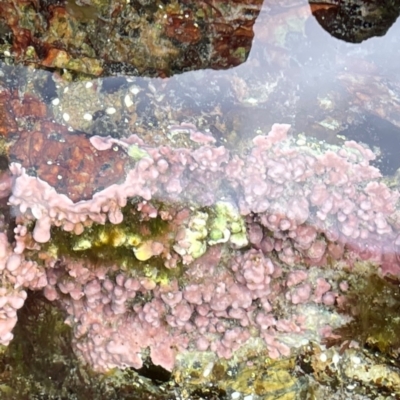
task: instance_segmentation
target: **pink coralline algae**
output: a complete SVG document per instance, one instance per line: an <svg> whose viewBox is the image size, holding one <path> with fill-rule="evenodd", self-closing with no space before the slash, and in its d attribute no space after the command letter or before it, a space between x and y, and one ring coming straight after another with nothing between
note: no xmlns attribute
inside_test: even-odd
<svg viewBox="0 0 400 400"><path fill-rule="evenodd" d="M345 320L335 312L336 304L344 301L348 285L343 277L352 271L357 263L368 261L371 271L399 276L400 268L397 252L400 245L398 207L398 192L389 188L381 179L380 171L369 164L375 157L369 149L355 142L346 142L342 147L298 142L286 135L290 126L275 124L268 134L255 137L247 155L232 154L223 146L215 147L212 140L189 124L190 135L199 147L195 149L146 146L136 135L123 139L92 137L90 142L100 152L116 146L131 157L124 181L97 192L92 199L74 202L38 178L31 176L17 163L11 165L11 192L8 200L17 215L14 243L9 244L4 233L0 236L0 262L2 277L0 312L0 343L9 344L16 321L16 310L23 306L27 290L44 290L44 295L67 312L67 321L74 329L74 348L81 358L98 370L105 371L115 367L142 367L147 353L153 363L172 371L179 355L192 351L211 351L220 357L231 358L242 346L262 346L272 358L289 355L292 349L312 340L320 340ZM139 268L127 269L110 260L93 266L88 259L70 255L58 256L50 250L53 226L81 237L93 225L109 222L117 226L124 221L123 208L128 204L143 221L159 218L169 224L169 231L147 240L132 235L117 239L125 246L131 242L132 256ZM181 268L181 274L166 275L151 264L156 258L167 272ZM83 239L78 252L90 247L91 242ZM9 187L10 175L5 175L3 187Z"/></svg>
<svg viewBox="0 0 400 400"><path fill-rule="evenodd" d="M253 249L242 254L236 253L228 266L221 261L222 246L214 246L210 251L187 267L183 279L191 283L184 285L174 278L166 284L152 282L147 278L119 272L117 267L93 270L91 266L65 259L58 263L56 267L48 269L48 284L44 290L45 296L52 301L57 300L69 315L67 322L74 327L74 346L79 355L98 370L105 371L115 367L131 366L137 368L142 367L144 350L149 347L152 362L169 370L173 368L177 354L187 351L212 351L221 357L230 358L236 350L249 341L262 337L271 357L289 354L295 336L314 340L319 337L318 332L313 332L310 327L322 329L331 321L325 317L315 322L312 315L305 318L299 316L295 299L297 287L292 290L286 287L281 269L260 251ZM316 308L321 296L316 289L310 289L303 301L314 304ZM273 315L278 302L281 306L285 303L287 316L279 318ZM210 258L218 262L217 270L209 267ZM310 288L315 279L307 273L307 281Z"/></svg>
<svg viewBox="0 0 400 400"><path fill-rule="evenodd" d="M13 250L9 243L5 234L0 232L0 267L1 275L0 300L0 344L7 345L13 338L12 330L17 322L17 310L22 307L27 296L26 289L35 290L43 289L47 284L46 271L34 261L25 260L19 253L21 249L18 239ZM14 232L18 235L22 235L26 234L25 229L16 228Z"/></svg>

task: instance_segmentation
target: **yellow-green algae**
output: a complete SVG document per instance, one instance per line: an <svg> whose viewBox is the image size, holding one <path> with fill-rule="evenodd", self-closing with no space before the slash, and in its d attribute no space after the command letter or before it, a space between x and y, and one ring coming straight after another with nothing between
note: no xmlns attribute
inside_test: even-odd
<svg viewBox="0 0 400 400"><path fill-rule="evenodd" d="M138 147L137 145L133 144L128 147L127 152L130 157L136 161L138 161L143 158L145 157L149 157L149 154L144 150Z"/></svg>
<svg viewBox="0 0 400 400"><path fill-rule="evenodd" d="M248 242L245 224L243 218L240 214L238 209L231 203L226 201L218 201L213 208L213 215L211 219L209 237L208 243L211 245L218 243L225 243L229 241L234 248L241 248L247 246Z"/></svg>
<svg viewBox="0 0 400 400"><path fill-rule="evenodd" d="M167 269L164 265L164 260L156 256L148 260L142 260L137 256L143 244L156 238L161 237L166 238L169 234L169 223L158 217L147 220L142 220L139 213L135 212L130 205L123 209L124 218L122 223L117 225L107 222L103 225L96 224L86 228L81 235L65 232L61 228L53 227L51 231L51 241L42 246L42 250L56 258L65 256L86 261L95 268L100 265L118 265L120 270L128 273L145 275L157 283L166 283L172 278L181 274L180 265L173 269Z"/></svg>
<svg viewBox="0 0 400 400"><path fill-rule="evenodd" d="M188 392L199 387L207 387L211 391L218 391L226 395L220 398L231 398L232 393L239 393L244 397L254 395L259 399L270 400L290 400L299 399L306 394L308 389L307 380L296 372L296 357L274 361L268 358L266 351L256 347L247 346L240 350L232 360L218 359L210 353L197 352L191 357L180 356L178 368L174 371L174 378L178 385L185 388Z"/></svg>
<svg viewBox="0 0 400 400"><path fill-rule="evenodd" d="M176 269L167 269L164 265L165 260L158 256L153 256L150 249L152 241L158 241L168 248L179 253L181 250L175 239L178 227L172 225L159 217L144 219L142 214L135 210L134 201L123 209L123 222L117 225L107 222L103 225L95 224L85 228L83 233L79 235L67 232L58 227L53 227L51 231L51 241L42 246L42 250L56 258L67 256L77 259L88 260L89 264L94 266L102 264L111 265L117 265L123 271L134 274L143 273L156 282L167 282L174 277L182 276L182 266L179 262ZM245 247L248 243L245 224L237 209L229 203L220 201L213 207L201 208L193 211L187 223L178 228L185 229L185 240L189 241L189 246L184 251L195 259L200 257L206 252L208 247L220 243L227 243L234 248ZM157 203L152 203L159 211L166 210L164 206ZM31 253L33 258L37 257L35 253Z"/></svg>

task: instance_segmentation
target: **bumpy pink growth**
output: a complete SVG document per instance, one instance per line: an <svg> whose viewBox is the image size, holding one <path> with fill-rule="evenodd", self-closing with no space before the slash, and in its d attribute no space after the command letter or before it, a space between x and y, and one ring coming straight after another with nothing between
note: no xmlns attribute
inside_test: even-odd
<svg viewBox="0 0 400 400"><path fill-rule="evenodd" d="M161 343L156 346L152 347L150 354L152 361L155 365L159 365L170 372L173 368L175 363L175 352L173 347L170 343L166 342L167 343Z"/></svg>
<svg viewBox="0 0 400 400"><path fill-rule="evenodd" d="M247 288L242 286L235 283L233 283L228 289L228 291L231 297L231 307L234 309L242 308L247 309L252 303L252 291Z"/></svg>
<svg viewBox="0 0 400 400"><path fill-rule="evenodd" d="M318 278L316 281L317 286L314 292L314 301L318 303L322 302L322 296L326 293L331 289L331 285L323 278Z"/></svg>
<svg viewBox="0 0 400 400"><path fill-rule="evenodd" d="M318 240L314 242L313 242L307 252L307 256L311 259L318 261L322 258L325 253L326 248L326 244L324 241Z"/></svg>
<svg viewBox="0 0 400 400"><path fill-rule="evenodd" d="M276 319L270 314L266 314L262 312L261 312L257 314L256 318L256 322L259 326L261 330L264 330L272 326L276 325Z"/></svg>
<svg viewBox="0 0 400 400"><path fill-rule="evenodd" d="M335 301L336 301L336 297L335 293L329 291L323 295L322 300L323 304L330 306L334 305Z"/></svg>
<svg viewBox="0 0 400 400"><path fill-rule="evenodd" d="M177 305L177 304L181 302L183 297L182 292L178 291L174 291L176 292L169 292L161 295L161 297L165 303L171 307L173 307Z"/></svg>
<svg viewBox="0 0 400 400"><path fill-rule="evenodd" d="M8 259L7 262L6 267L8 271L12 272L18 269L21 263L21 256L16 254L12 254Z"/></svg>
<svg viewBox="0 0 400 400"><path fill-rule="evenodd" d="M398 197L398 193L389 189L385 184L377 180L380 176L379 171L370 165L372 151L354 142L347 142L343 148L331 147L316 154L311 151L306 152L286 136L290 126L275 124L268 135L254 137L253 147L247 156L231 156L225 147L203 146L195 150L186 149L156 148L147 146L136 136L120 139L93 137L90 142L100 151L116 144L126 149L134 143L148 154L136 163L122 184L113 185L94 195L92 199L74 204L65 196L59 195L46 183L37 178L29 177L21 166L13 163L10 169L13 176L12 194L9 202L30 219L37 219L33 235L38 242L47 242L50 238L50 227L55 224L60 225L66 230L79 233L83 230L82 220L104 223L107 217L112 223L120 223L122 219L120 208L127 204L127 198L137 196L149 201L152 197L171 199L190 199L190 192L195 193L196 199L206 205L214 204L216 193L228 182L237 193L239 208L243 215L258 213L257 223L249 221L249 241L266 253L275 250L283 262L293 265L301 259L308 258L310 263L323 262L332 241L362 248L372 240L382 247L394 242L394 229L388 218L394 212ZM165 265L176 265L178 255L166 253ZM180 128L192 134L197 132L193 126ZM273 234L264 236L260 223ZM317 234L325 235L326 241L322 238L315 242ZM190 262L188 254L183 254L184 261ZM164 250L154 248L154 253L158 254ZM388 264L383 264L382 269L385 274Z"/></svg>
<svg viewBox="0 0 400 400"><path fill-rule="evenodd" d="M290 272L287 279L287 286L289 287L294 286L298 284L306 279L308 275L305 271L301 270L296 270Z"/></svg>
<svg viewBox="0 0 400 400"><path fill-rule="evenodd" d="M49 217L45 216L43 216L43 217L37 220L33 233L33 238L39 243L45 243L49 241L50 239L50 235L51 221Z"/></svg>
<svg viewBox="0 0 400 400"><path fill-rule="evenodd" d="M251 243L256 246L259 246L263 238L263 232L261 226L257 224L253 223L251 224L250 225L248 231L249 239L250 243Z"/></svg>
<svg viewBox="0 0 400 400"><path fill-rule="evenodd" d="M203 303L201 291L199 289L199 285L195 284L191 284L191 285L186 286L184 290L184 298L190 303L199 305Z"/></svg>
<svg viewBox="0 0 400 400"><path fill-rule="evenodd" d="M68 316L67 320L74 328L74 348L81 358L101 372L116 367L141 368L145 354L156 364L172 371L177 355L185 350L210 350L227 359L252 336L262 338L271 357L288 356L291 349L315 328L313 340L332 331L324 317L344 298L338 294L346 289L345 283L338 284L321 266L328 260L341 260L350 270L356 260L370 260L385 273L400 274L400 264L396 257L400 243L400 225L397 214L398 194L379 180L379 171L368 164L373 156L371 151L352 141L341 148L321 146L319 153L297 146L294 140L286 136L290 126L275 124L268 135L256 136L248 153L231 155L224 146L215 147L209 137L196 131L192 125L184 127L194 140L208 144L195 150L147 146L137 137L121 139L92 137L91 144L101 151L115 145L126 148L135 143L146 156L132 164L124 182L107 187L97 193L90 199L74 203L66 196L58 194L49 184L28 174L19 164L11 164L12 184L9 202L18 214L15 246L8 243L6 235L0 232L0 269L4 285L0 290L0 344L9 344L18 309L23 306L26 296L25 289L42 290L49 301L57 300ZM124 274L117 265L94 266L82 260L57 259L41 250L41 263L25 259L27 250L38 251L39 244L50 240L51 227L56 226L79 235L89 224L120 223L123 218L122 209L132 197L140 199L134 210L143 220L160 217L173 227L171 236L144 241L147 247L136 249L137 257L143 261L157 255L164 259L166 267L182 267L182 277L165 285L142 274L140 269ZM211 207L220 199L230 197L245 220L248 239L253 248L227 254L226 245L210 246L205 236L206 253L194 262L188 251L192 243L187 229L194 212L188 207L172 206L167 210L159 210L155 205L160 200ZM318 315L312 323L298 316L307 313L308 307ZM27 228L33 222L35 226L31 234Z"/></svg>
<svg viewBox="0 0 400 400"><path fill-rule="evenodd" d="M311 295L311 285L307 284L303 284L303 285L296 287L292 293L290 297L293 304L295 304L306 303L309 299Z"/></svg>

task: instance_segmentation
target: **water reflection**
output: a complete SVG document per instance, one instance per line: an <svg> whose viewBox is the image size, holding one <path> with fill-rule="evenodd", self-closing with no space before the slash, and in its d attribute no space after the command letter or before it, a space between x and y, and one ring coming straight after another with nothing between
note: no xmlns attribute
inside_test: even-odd
<svg viewBox="0 0 400 400"><path fill-rule="evenodd" d="M290 122L297 133L301 132L334 143L340 143L339 134L362 129L369 116L389 122L395 127L399 125L396 95L398 86L395 58L398 23L384 39L374 39L357 46L337 41L324 33L311 15L309 5L304 3L285 9L264 7L255 26L256 34L248 60L238 67L225 71L192 71L171 77L167 80L142 78L108 77L92 81L90 88L86 83L65 81L50 74L37 78L38 72L28 72L29 76L24 78L25 72L7 67L3 79L4 86L12 90L23 88L45 102L56 100L49 105L49 115L59 123L90 134L111 135L119 136L133 132L141 133L149 143L161 144L169 125L190 122L204 130L208 128L232 147L240 146L240 141L253 137L259 129L263 130L276 121ZM380 152L390 163L384 173L393 173L398 167L394 148L383 141ZM375 138L364 137L360 132L357 137L375 147L379 141ZM15 131L16 127L11 118L9 124L4 130ZM113 114L107 113L111 108L119 109ZM43 118L42 113L28 116ZM183 139L175 145L186 145ZM71 117L67 122L64 118L65 114ZM58 86L56 91L54 79Z"/></svg>

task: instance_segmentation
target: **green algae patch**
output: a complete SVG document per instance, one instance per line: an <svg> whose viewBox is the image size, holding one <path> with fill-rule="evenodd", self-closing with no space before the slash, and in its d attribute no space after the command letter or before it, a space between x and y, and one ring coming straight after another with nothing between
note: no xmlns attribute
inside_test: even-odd
<svg viewBox="0 0 400 400"><path fill-rule="evenodd" d="M18 311L18 322L13 332L15 338L0 357L0 374L3 384L1 390L12 394L12 398L25 398L43 393L58 395L60 391L60 387L70 373L68 369L73 355L71 346L72 334L71 328L64 323L64 315L44 298L42 294L30 292L23 308Z"/></svg>
<svg viewBox="0 0 400 400"><path fill-rule="evenodd" d="M151 257L151 266L162 271L166 270L163 260L158 256L148 257L145 253L145 245L155 240L163 240L167 246L169 239L169 223L158 217L145 220L141 219L140 212L136 213L130 205L122 210L124 215L123 222L117 225L107 222L103 225L97 224L87 227L81 235L77 235L67 232L57 227L53 227L51 231L51 241L41 247L45 252L49 252L58 258L62 256L68 256L74 259L88 260L92 265L109 264L117 264L122 271L148 271L149 265L146 261Z"/></svg>
<svg viewBox="0 0 400 400"><path fill-rule="evenodd" d="M208 243L211 245L215 244L229 242L233 248L241 248L247 246L249 242L248 242L244 220L240 214L238 209L231 203L223 201L218 201L211 211L212 215L209 230L210 230Z"/></svg>
<svg viewBox="0 0 400 400"><path fill-rule="evenodd" d="M149 154L144 150L140 149L137 145L133 144L134 145L130 145L127 152L128 154L133 160L138 161L145 157L149 157Z"/></svg>
<svg viewBox="0 0 400 400"><path fill-rule="evenodd" d="M343 312L353 317L350 322L334 331L336 333L340 335L339 343L354 340L358 341L363 345L367 345L378 350L383 353L388 354L398 353L400 346L400 297L399 280L386 277L381 277L375 274L359 276L352 275L349 278L350 289L346 295L346 300L342 308Z"/></svg>
<svg viewBox="0 0 400 400"><path fill-rule="evenodd" d="M227 244L229 248L238 249L248 245L245 222L234 205L224 201L219 201L213 207L194 208L183 205L179 207L175 206L170 209L168 205L154 202L148 205L153 211L151 217L136 209L140 207L136 199L132 199L130 203L121 210L123 214L123 221L116 225L108 221L103 224L93 223L85 227L82 233L78 235L71 232L66 232L60 227L51 227L51 241L40 246L43 254L50 254L52 258L58 259L62 256L77 260L87 261L87 265L117 265L120 270L135 275L141 273L159 283L166 283L172 278L182 276L182 262L177 257L175 263L167 269L166 264L171 257L181 256L182 260L190 256L192 260L198 258L205 254L209 247L221 244ZM180 222L176 223L175 218L180 213L185 216L178 218ZM32 257L40 263L40 259L32 252ZM171 220L167 215L176 215Z"/></svg>

